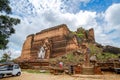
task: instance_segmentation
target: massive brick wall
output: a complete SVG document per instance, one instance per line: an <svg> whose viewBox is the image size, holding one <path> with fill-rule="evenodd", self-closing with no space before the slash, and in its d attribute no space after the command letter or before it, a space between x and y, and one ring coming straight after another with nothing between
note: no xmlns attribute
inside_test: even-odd
<svg viewBox="0 0 120 80"><path fill-rule="evenodd" d="M70 39L66 38L66 35L67 37L70 33L70 32L66 25L65 24L61 24L63 25L60 25L50 28L43 30L35 34L29 35L26 39L23 45L22 52L21 57L20 55L20 60L34 60L38 59L38 54L40 51L40 49L43 45L45 50L46 50L45 57L46 59L51 58L57 57L58 56L63 55L69 52L70 51L76 50L80 47L79 46L76 36L71 37ZM88 32L88 37L87 39L92 42L96 41L94 39L94 30L92 29L91 28Z"/></svg>
<svg viewBox="0 0 120 80"><path fill-rule="evenodd" d="M29 35L26 39L23 45L21 57L21 59L30 59L31 56L30 56L32 45L32 43L34 35Z"/></svg>
<svg viewBox="0 0 120 80"><path fill-rule="evenodd" d="M32 59L30 60L35 59L39 58L38 57L38 54L41 46L43 46L43 45L46 41L50 43L45 45L50 46L49 48L50 52L49 50L50 56L49 54L46 53L45 57L46 59L48 55L49 55L50 58L62 55L71 50L72 50L78 46L77 43L76 38L74 38L68 41L65 37L66 34L67 36L70 32L66 25L65 24L61 24L63 25L60 25L47 29L40 31L42 32L37 33L34 35L29 35L26 39L23 45L21 59L29 59L27 60Z"/></svg>
<svg viewBox="0 0 120 80"><path fill-rule="evenodd" d="M47 37L52 38L50 37L61 36L68 34L69 32L69 30L68 30L66 25L58 25L60 26L56 26L45 30L40 31L42 32L36 33L36 34L34 38L35 41L39 40L44 39Z"/></svg>

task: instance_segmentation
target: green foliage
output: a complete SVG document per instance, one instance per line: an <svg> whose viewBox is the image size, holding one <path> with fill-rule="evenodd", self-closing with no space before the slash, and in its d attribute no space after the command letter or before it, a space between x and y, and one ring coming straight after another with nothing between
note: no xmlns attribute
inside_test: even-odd
<svg viewBox="0 0 120 80"><path fill-rule="evenodd" d="M110 59L114 59L118 58L118 55L110 53L106 53L102 51L102 49L97 47L96 45L92 44L89 43L88 46L89 47L91 56L95 54L96 54L97 57L99 61L106 61Z"/></svg>
<svg viewBox="0 0 120 80"><path fill-rule="evenodd" d="M9 0L0 0L0 12L4 12L3 11L7 13L7 14L11 13L11 9L9 5L10 1L9 3Z"/></svg>
<svg viewBox="0 0 120 80"><path fill-rule="evenodd" d="M110 53L100 53L102 54L97 54L97 56L98 60L102 61L106 61L110 59L114 59L118 58L118 55Z"/></svg>
<svg viewBox="0 0 120 80"><path fill-rule="evenodd" d="M84 34L83 33L80 33L76 34L79 38L83 38Z"/></svg>
<svg viewBox="0 0 120 80"><path fill-rule="evenodd" d="M1 60L0 61L1 62L5 62L11 59L10 54L6 53L5 52L2 56Z"/></svg>
<svg viewBox="0 0 120 80"><path fill-rule="evenodd" d="M85 30L81 27L79 28L78 28L76 32L72 32L72 34L76 35L78 43L81 44L83 40L85 37L84 32Z"/></svg>
<svg viewBox="0 0 120 80"><path fill-rule="evenodd" d="M77 29L77 33L84 33L85 29L81 27Z"/></svg>
<svg viewBox="0 0 120 80"><path fill-rule="evenodd" d="M75 34L77 33L73 31L69 31L73 34Z"/></svg>
<svg viewBox="0 0 120 80"><path fill-rule="evenodd" d="M70 53L68 55L67 53L67 57L66 55L68 61L72 62L74 59L74 55Z"/></svg>
<svg viewBox="0 0 120 80"><path fill-rule="evenodd" d="M76 35L80 38L84 38L84 32L86 30L81 27L77 29Z"/></svg>
<svg viewBox="0 0 120 80"><path fill-rule="evenodd" d="M40 70L34 70L29 69L25 70L21 70L29 73L35 73L40 74L41 73L47 74L51 73L47 70L44 72L40 72Z"/></svg>
<svg viewBox="0 0 120 80"><path fill-rule="evenodd" d="M88 47L90 50L90 54L92 55L102 53L102 52L101 48L96 47L96 45L90 43L89 42Z"/></svg>
<svg viewBox="0 0 120 80"><path fill-rule="evenodd" d="M64 55L65 56L57 57L57 58L50 59L50 64L52 64L53 66L57 66L57 65L59 62L63 62L65 64L64 66L70 65L69 64L77 64L77 63L83 63L83 59L84 58L83 55L80 54L79 55L75 55L73 52L70 52ZM54 65L53 64L54 64Z"/></svg>
<svg viewBox="0 0 120 80"><path fill-rule="evenodd" d="M5 38L7 38L6 35L3 34L2 36L0 33L0 49L5 48L6 48L7 43L10 42Z"/></svg>
<svg viewBox="0 0 120 80"><path fill-rule="evenodd" d="M116 55L119 57L120 55L120 53Z"/></svg>
<svg viewBox="0 0 120 80"><path fill-rule="evenodd" d="M64 64L65 62L72 63L81 63L79 62L83 61L83 55L74 55L73 53L69 53L66 55L66 59L64 60Z"/></svg>
<svg viewBox="0 0 120 80"><path fill-rule="evenodd" d="M8 47L6 46L9 41L8 40L9 36L14 33L15 33L15 28L14 30L13 26L18 24L19 22L20 24L20 20L16 18L12 18L6 15L11 13L11 9L9 5L9 0L0 0L0 12L3 12L7 14L5 15L0 15L0 49L5 49Z"/></svg>

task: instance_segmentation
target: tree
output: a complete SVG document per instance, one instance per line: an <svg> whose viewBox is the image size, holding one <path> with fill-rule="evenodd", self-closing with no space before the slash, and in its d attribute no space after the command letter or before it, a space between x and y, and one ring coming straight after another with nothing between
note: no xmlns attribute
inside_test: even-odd
<svg viewBox="0 0 120 80"><path fill-rule="evenodd" d="M20 20L16 18L13 18L9 16L8 15L12 13L11 8L9 5L10 4L9 0L0 0L0 12L3 13L4 13L4 15L0 14L0 49L6 49L7 47L8 42L9 42L8 38L9 38L11 34L15 33L15 29L12 27L18 24L19 22L20 24Z"/></svg>
<svg viewBox="0 0 120 80"><path fill-rule="evenodd" d="M0 62L5 62L10 60L12 58L10 56L12 55L8 52L9 53L4 53L1 58Z"/></svg>

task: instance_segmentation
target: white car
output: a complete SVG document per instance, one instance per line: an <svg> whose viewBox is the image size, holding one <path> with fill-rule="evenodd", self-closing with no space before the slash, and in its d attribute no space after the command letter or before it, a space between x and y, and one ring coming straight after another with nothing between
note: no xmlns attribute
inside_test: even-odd
<svg viewBox="0 0 120 80"><path fill-rule="evenodd" d="M6 75L19 76L21 75L21 70L18 64L6 64L1 66L0 67L0 78L2 78Z"/></svg>
<svg viewBox="0 0 120 80"><path fill-rule="evenodd" d="M115 71L118 75L120 72L120 68L114 68Z"/></svg>

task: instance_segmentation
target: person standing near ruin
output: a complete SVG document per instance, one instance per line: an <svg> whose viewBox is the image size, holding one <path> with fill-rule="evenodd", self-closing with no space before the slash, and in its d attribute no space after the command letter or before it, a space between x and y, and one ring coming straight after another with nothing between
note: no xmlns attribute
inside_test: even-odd
<svg viewBox="0 0 120 80"><path fill-rule="evenodd" d="M59 67L62 68L63 68L63 62L59 62Z"/></svg>

